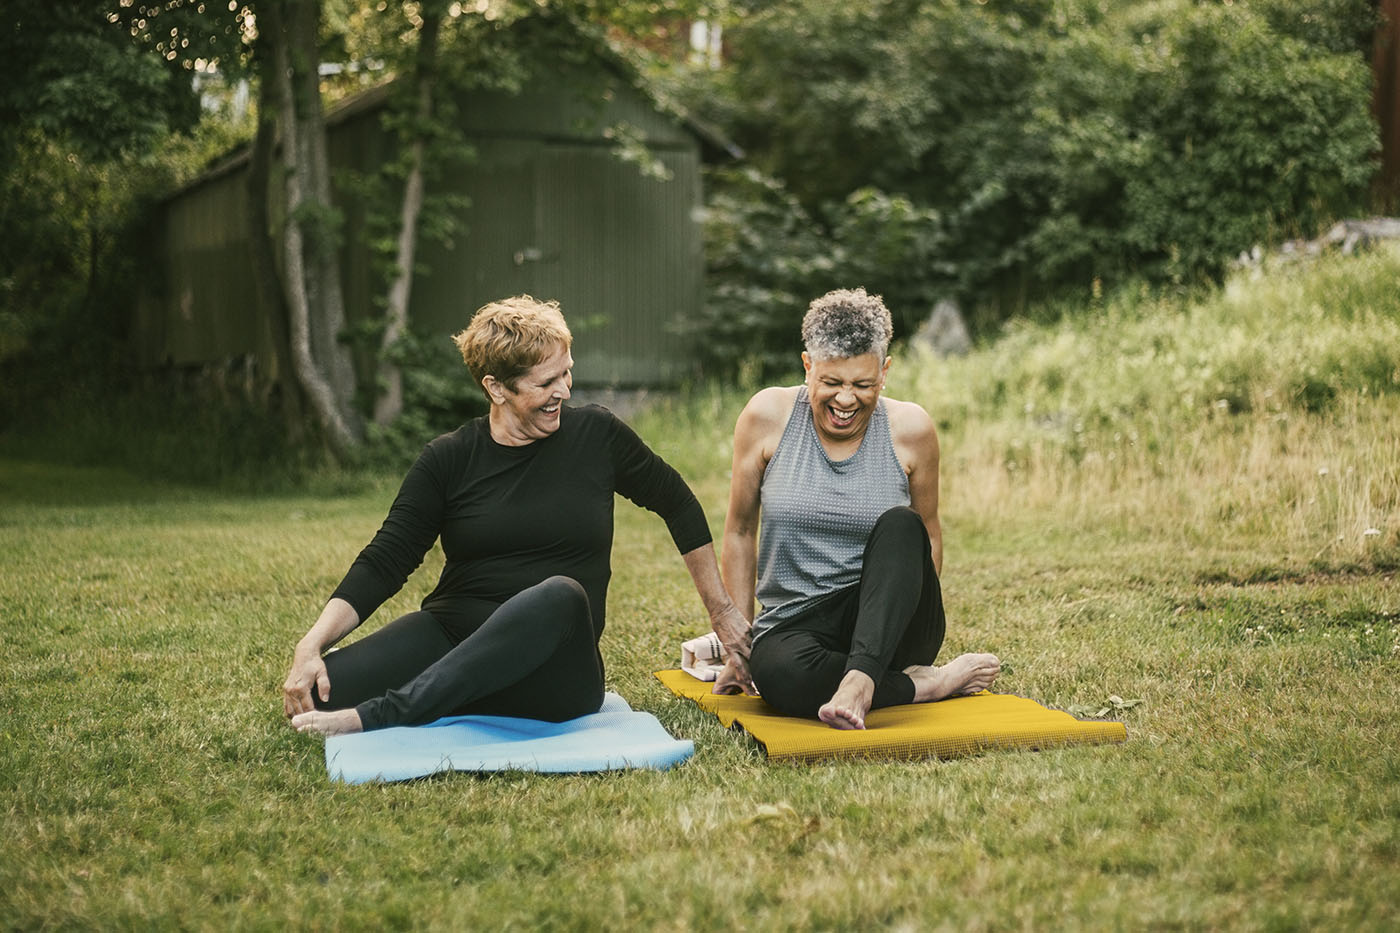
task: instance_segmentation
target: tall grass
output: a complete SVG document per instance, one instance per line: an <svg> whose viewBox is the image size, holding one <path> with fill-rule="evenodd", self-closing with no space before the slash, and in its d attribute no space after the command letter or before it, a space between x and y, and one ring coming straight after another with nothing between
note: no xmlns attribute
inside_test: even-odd
<svg viewBox="0 0 1400 933"><path fill-rule="evenodd" d="M284 726L277 694L293 645L383 514L394 485L255 496L159 482L111 468L0 460L0 928L649 929L1394 929L1400 826L1400 589L1396 584L1397 401L1394 330L1400 257L1380 254L1236 283L1188 305L1117 295L1082 320L1023 327L963 360L897 359L889 392L922 402L942 425L948 651L995 650L1005 662L998 688L1063 708L1097 709L1128 697L1126 745L936 761L769 766L756 745L663 691L649 672L676 663L679 641L704 629L703 612L658 518L620 503L604 654L610 686L697 746L696 758L668 774L446 776L397 786L329 784L319 741ZM657 406L637 419L638 431L691 479L717 531L723 516L732 425L747 390L711 388ZM1229 360L1264 360L1186 396L1166 357L1218 375ZM438 553L369 627L423 597L442 558ZM1326 358L1307 392L1292 366Z"/></svg>
<svg viewBox="0 0 1400 933"><path fill-rule="evenodd" d="M1289 559L1393 567L1400 552L1400 298L1400 250L1277 270L1267 278L1238 277L1221 291L1183 305L1124 292L1051 326L1019 326L993 345L963 359L904 358L891 370L890 394L921 401L942 425L943 473L948 509L991 522L1027 510L1051 512L1082 525L1112 518L1154 535L1178 534L1185 543L1206 545L1232 526L1287 545Z"/></svg>

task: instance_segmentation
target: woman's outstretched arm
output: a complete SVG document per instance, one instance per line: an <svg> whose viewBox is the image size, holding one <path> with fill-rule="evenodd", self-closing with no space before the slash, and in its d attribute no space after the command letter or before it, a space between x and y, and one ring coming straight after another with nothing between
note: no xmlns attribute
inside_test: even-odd
<svg viewBox="0 0 1400 933"><path fill-rule="evenodd" d="M747 665L751 645L750 622L735 605L723 583L712 544L707 544L682 555L698 592L710 616L712 629L726 649L725 688L737 687L751 696L756 693Z"/></svg>

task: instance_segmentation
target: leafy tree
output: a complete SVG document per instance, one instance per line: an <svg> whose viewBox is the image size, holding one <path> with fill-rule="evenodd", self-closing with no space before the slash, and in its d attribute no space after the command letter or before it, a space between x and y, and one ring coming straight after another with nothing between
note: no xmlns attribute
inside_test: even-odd
<svg viewBox="0 0 1400 933"><path fill-rule="evenodd" d="M1219 272L1227 259L1258 242L1311 232L1337 211L1360 206L1373 166L1377 130L1369 112L1370 74L1359 54L1323 52L1273 30L1266 20L1243 9L1208 7L1170 22L1159 32L1160 51L1142 56L1128 118L1137 134L1135 149L1123 172L1124 238L1136 256L1175 276Z"/></svg>
<svg viewBox="0 0 1400 933"><path fill-rule="evenodd" d="M109 20L106 0L58 0L50 4L8 4L7 22L0 29L0 153L12 153L31 132L56 141L84 159L101 162L147 151L170 126L183 124L189 104L172 91L160 63L142 54L118 25Z"/></svg>
<svg viewBox="0 0 1400 933"><path fill-rule="evenodd" d="M29 382L61 372L69 385L89 380L120 335L122 315L114 313L134 274L137 207L167 175L167 166L155 153L173 130L189 131L200 108L187 72L164 56L146 55L143 6L104 0L60 0L47 4L7 4L7 18L0 30L0 291L0 354L7 377ZM30 394L20 383L6 383L2 393L18 407Z"/></svg>
<svg viewBox="0 0 1400 933"><path fill-rule="evenodd" d="M1364 0L1112 3L1107 0L993 0L976 4L937 0L877 0L867 4L792 0L742 14L726 33L731 65L718 76L692 73L674 84L692 108L727 127L764 175L790 194L812 225L813 254L801 260L786 252L786 266L811 269L810 279L783 287L810 297L824 290L830 266L866 286L922 305L907 310L903 333L939 292L981 305L1019 304L1029 296L1143 275L1159 283L1188 282L1217 275L1239 251L1284 234L1297 235L1364 204L1376 143L1369 107L1369 70L1360 49L1373 14ZM741 311L722 263L708 316L739 319L765 313L759 304ZM724 243L734 240L735 212L721 190L715 233ZM883 220L857 223L856 206ZM789 250L795 242L778 238L771 249Z"/></svg>

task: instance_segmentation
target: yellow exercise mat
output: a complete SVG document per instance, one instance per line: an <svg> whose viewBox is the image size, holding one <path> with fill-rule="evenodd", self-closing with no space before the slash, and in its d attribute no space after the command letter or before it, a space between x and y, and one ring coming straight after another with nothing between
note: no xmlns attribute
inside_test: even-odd
<svg viewBox="0 0 1400 933"><path fill-rule="evenodd" d="M697 680L680 670L662 670L654 675L676 695L693 700L727 727L737 724L765 747L769 759L806 761L845 758L891 758L895 759L950 758L1001 749L1042 749L1067 745L1118 743L1127 740L1126 726L1116 721L1080 720L1067 713L1046 708L1032 700L1013 695L983 693L931 703L903 705L874 710L866 716L866 730L837 730L818 720L784 716L758 697L711 694L712 683Z"/></svg>

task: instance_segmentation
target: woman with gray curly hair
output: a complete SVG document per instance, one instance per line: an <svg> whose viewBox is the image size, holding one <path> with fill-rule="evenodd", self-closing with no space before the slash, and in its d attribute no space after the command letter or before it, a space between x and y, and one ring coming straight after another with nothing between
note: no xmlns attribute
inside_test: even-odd
<svg viewBox="0 0 1400 933"><path fill-rule="evenodd" d="M753 620L751 657L731 659L717 680L714 692L731 692L752 682L770 704L789 715L816 716L836 728L862 729L869 709L971 694L989 687L999 672L999 660L992 654L965 654L939 667L933 664L944 640L945 622L939 579L943 553L938 508L939 445L933 421L920 405L881 397L890 364L891 317L881 298L859 289L833 291L812 302L802 324L804 385L762 389L747 403L735 425L732 481L721 556L723 579L739 610Z"/></svg>

